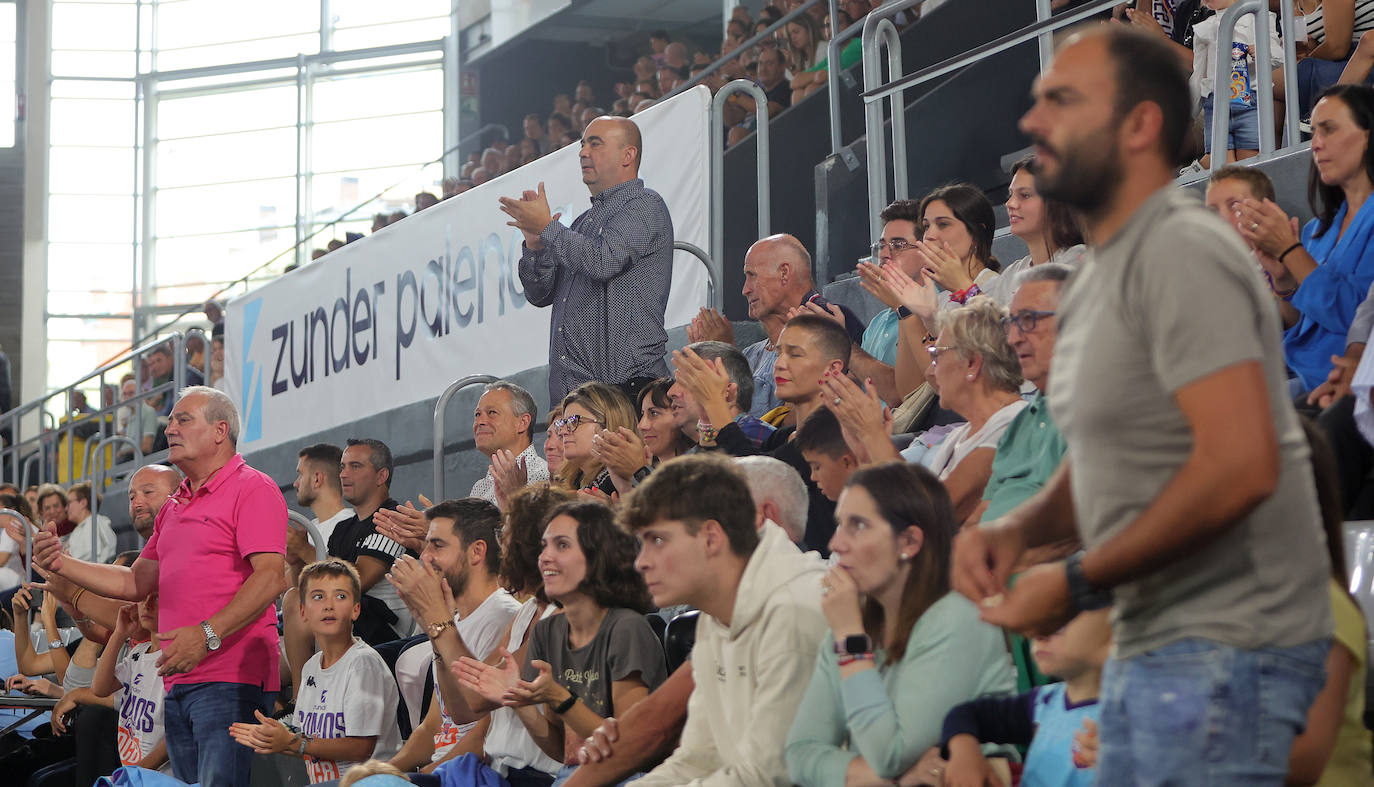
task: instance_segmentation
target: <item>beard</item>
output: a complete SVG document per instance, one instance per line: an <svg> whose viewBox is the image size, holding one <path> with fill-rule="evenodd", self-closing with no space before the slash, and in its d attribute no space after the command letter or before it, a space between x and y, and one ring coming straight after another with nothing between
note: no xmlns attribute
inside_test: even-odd
<svg viewBox="0 0 1374 787"><path fill-rule="evenodd" d="M461 596L465 591L469 580L470 572L468 567L465 563L454 569L447 569L443 571L443 578L449 585L455 599Z"/></svg>
<svg viewBox="0 0 1374 787"><path fill-rule="evenodd" d="M1033 137L1032 142L1051 152L1059 165L1054 172L1048 172L1041 161L1034 161L1029 168L1036 179L1036 189L1041 196L1058 201L1086 215L1092 215L1105 208L1121 180L1122 166L1115 149L1115 126L1101 128L1084 136L1062 149L1053 148L1044 138Z"/></svg>
<svg viewBox="0 0 1374 787"><path fill-rule="evenodd" d="M147 514L132 518L132 524L139 536L146 540L151 537L154 530L155 518L155 514Z"/></svg>

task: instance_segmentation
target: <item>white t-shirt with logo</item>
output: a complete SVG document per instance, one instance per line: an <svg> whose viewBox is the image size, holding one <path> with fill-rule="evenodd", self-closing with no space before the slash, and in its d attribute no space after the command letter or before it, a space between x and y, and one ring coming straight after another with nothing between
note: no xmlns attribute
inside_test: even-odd
<svg viewBox="0 0 1374 787"><path fill-rule="evenodd" d="M455 616L456 627L459 635L470 652L479 660L485 660L500 643L501 636L520 609L520 605L506 589L498 589L490 595L468 616L460 619ZM438 670L448 666L434 663L432 642L428 642L411 649L425 652L435 674L434 698L438 705L441 715L441 724L434 736L435 750L432 761L441 759L474 727L476 723L456 724L448 713L438 686Z"/></svg>
<svg viewBox="0 0 1374 787"><path fill-rule="evenodd" d="M164 701L165 695L164 682L157 669L157 652L150 652L151 643L145 642L132 647L116 664L114 674L121 687L115 697L118 714L117 738L120 761L125 766L138 766L164 738ZM170 774L170 760L158 770Z"/></svg>
<svg viewBox="0 0 1374 787"><path fill-rule="evenodd" d="M337 662L326 669L322 667L323 653L317 653L304 664L301 676L302 686L298 693L294 722L302 732L316 738L377 737L371 759L388 760L399 750L401 743L396 714L398 694L394 678L380 655L363 641L355 637L352 645ZM351 766L359 763L319 759L307 756L304 761L311 784L339 779Z"/></svg>

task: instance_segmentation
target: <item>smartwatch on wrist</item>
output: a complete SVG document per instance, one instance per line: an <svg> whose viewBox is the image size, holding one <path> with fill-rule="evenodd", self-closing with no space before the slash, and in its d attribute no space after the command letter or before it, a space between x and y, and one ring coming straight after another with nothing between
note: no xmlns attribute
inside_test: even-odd
<svg viewBox="0 0 1374 787"><path fill-rule="evenodd" d="M572 708L577 701L577 695L570 693L568 698L553 708L553 712L558 715L562 715Z"/></svg>
<svg viewBox="0 0 1374 787"><path fill-rule="evenodd" d="M1080 611L1090 611L1104 608L1112 605L1113 599L1111 590L1095 589L1089 584L1083 572L1081 563L1085 553L1081 550L1069 556L1065 562L1065 568L1070 597L1075 607Z"/></svg>
<svg viewBox="0 0 1374 787"><path fill-rule="evenodd" d="M899 320L904 320L914 315L914 313L904 305L899 305L895 310L896 313Z"/></svg>
<svg viewBox="0 0 1374 787"><path fill-rule="evenodd" d="M834 652L838 655L847 655L854 656L873 652L872 639L866 634L859 634L855 635L849 635L841 639L836 639L834 643Z"/></svg>

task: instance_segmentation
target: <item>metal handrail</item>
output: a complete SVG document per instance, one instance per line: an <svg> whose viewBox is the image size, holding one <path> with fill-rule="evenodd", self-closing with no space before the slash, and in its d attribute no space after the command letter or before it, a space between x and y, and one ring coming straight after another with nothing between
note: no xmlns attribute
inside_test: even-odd
<svg viewBox="0 0 1374 787"><path fill-rule="evenodd" d="M1296 48L1295 12L1293 0L1280 0L1280 25L1282 40L1284 81L1286 90L1298 84L1296 68L1297 61ZM1285 103L1284 148L1300 144L1298 101L1289 99Z"/></svg>
<svg viewBox="0 0 1374 787"><path fill-rule="evenodd" d="M870 13L865 20L862 41L865 90L876 85L881 81L881 49L887 49L889 75L902 73L901 42L895 26L889 17L903 10L904 6L919 4L920 0L905 0L890 6L885 6ZM868 174L870 241L877 242L882 232L881 210L887 203L887 164L882 102L865 103L865 115ZM892 143L893 184L895 200L906 199L909 191L906 150L905 109L901 93L894 95L889 102Z"/></svg>
<svg viewBox="0 0 1374 787"><path fill-rule="evenodd" d="M306 530L315 548L316 560L325 560L328 556L327 545L324 540L322 532L318 529L317 525L298 511L288 509L288 523L296 523Z"/></svg>
<svg viewBox="0 0 1374 787"><path fill-rule="evenodd" d="M437 399L433 421L433 473L435 502L444 500L443 446L445 410L449 402L459 390L477 384L485 385L499 381L499 378L488 375L467 375L451 383Z"/></svg>
<svg viewBox="0 0 1374 787"><path fill-rule="evenodd" d="M1254 73L1250 74L1250 84L1256 93L1256 106L1260 127L1260 158L1274 153L1274 75L1270 69L1270 4L1263 0L1240 0L1222 13L1216 36L1217 41L1235 41L1235 25L1247 14L1254 14ZM1223 75L1231 72L1231 47L1216 47L1212 93L1212 128L1207 130L1212 137L1212 173L1226 166L1227 130L1231 128L1231 108L1230 91L1223 91ZM1297 125L1297 101L1291 99L1285 108L1294 110L1284 131L1287 140L1297 139L1292 134ZM1279 21L1283 27L1283 48L1288 49L1293 36L1292 18L1286 16ZM1286 84L1297 85L1296 68L1289 75L1289 60L1284 59L1283 68Z"/></svg>
<svg viewBox="0 0 1374 787"><path fill-rule="evenodd" d="M763 90L751 80L737 79L723 86L713 98L711 117L711 164L712 212L711 225L712 259L716 265L724 265L724 126L719 120L726 100L734 93L747 92L755 102L756 127L757 221L757 239L770 235L771 197L769 179L770 147L768 99Z"/></svg>
<svg viewBox="0 0 1374 787"><path fill-rule="evenodd" d="M116 443L126 443L133 449L135 466L143 465L143 455L140 445L130 437L116 434L105 438L96 443L95 456L87 466L92 478L90 508L92 527L91 562L100 562L98 544L99 529L98 524L99 502L101 491L105 487L106 474L110 468L104 456L104 447Z"/></svg>
<svg viewBox="0 0 1374 787"><path fill-rule="evenodd" d="M843 147L842 140L841 120L839 112L840 95L840 80L845 79L852 88L853 82L838 66L844 43L863 31L867 19L860 19L841 31L834 31L836 0L830 0L831 7L832 35L827 45L827 59L829 74L827 80L827 90L829 103L831 148L832 155L838 155Z"/></svg>
<svg viewBox="0 0 1374 787"><path fill-rule="evenodd" d="M695 245L685 241L675 241L673 249L690 253L703 263L706 269L708 277L708 302L712 308L719 310L723 307L718 280L718 275L715 263L706 251Z"/></svg>
<svg viewBox="0 0 1374 787"><path fill-rule="evenodd" d="M659 103L683 92L698 84L706 77L712 74L725 64L739 57L743 52L769 37L788 23L805 13L820 0L807 0L801 6L786 14L767 28L741 43L735 50L722 56L710 64L701 72L658 99Z"/></svg>
<svg viewBox="0 0 1374 787"><path fill-rule="evenodd" d="M1039 21L958 55L898 78L863 93L863 101L873 102L952 72L972 63L1029 41L1038 39L1041 35L1074 25L1083 20L1121 4L1121 0L1095 0L1084 5L1063 11L1050 18ZM870 17L888 8L887 4L869 13Z"/></svg>

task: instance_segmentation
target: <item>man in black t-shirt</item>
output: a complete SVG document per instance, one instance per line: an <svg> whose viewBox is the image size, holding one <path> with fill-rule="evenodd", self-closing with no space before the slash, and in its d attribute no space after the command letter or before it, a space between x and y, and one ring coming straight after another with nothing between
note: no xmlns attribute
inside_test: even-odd
<svg viewBox="0 0 1374 787"><path fill-rule="evenodd" d="M415 624L392 584L383 580L395 559L403 554L417 555L400 544L375 530L373 518L378 509L396 510L400 504L388 495L393 466L391 451L383 442L372 439L349 439L342 456L339 478L344 499L355 509L355 516L339 523L328 540L329 555L353 562L358 571L364 593L361 613L354 625L355 633L370 644L375 645L411 635Z"/></svg>

